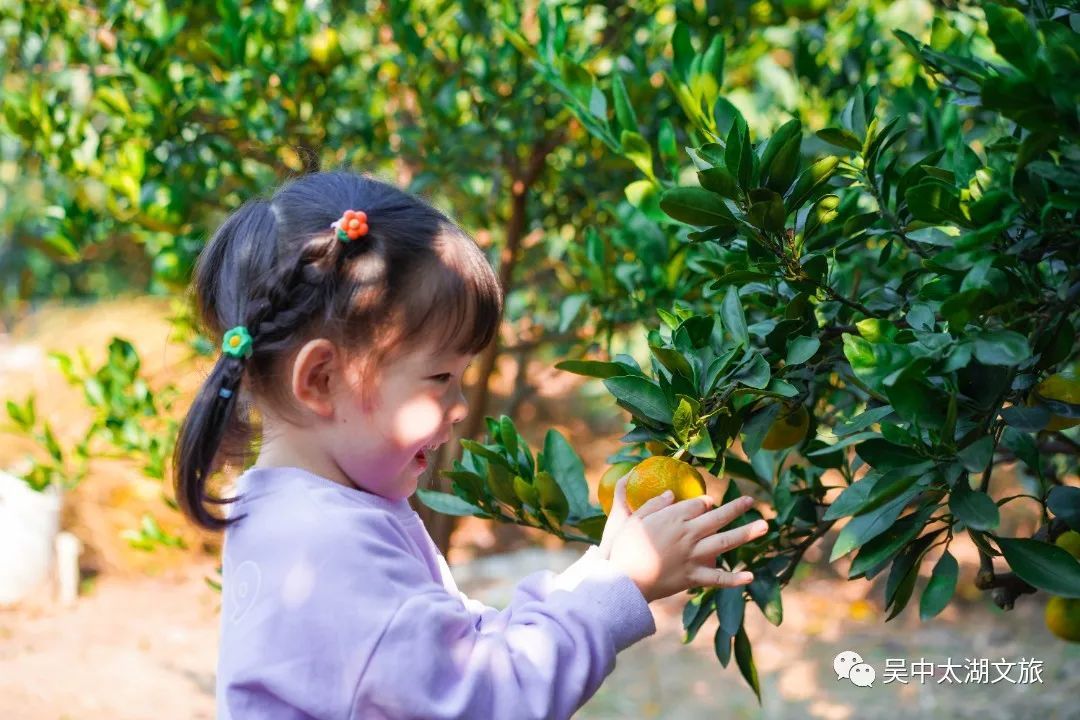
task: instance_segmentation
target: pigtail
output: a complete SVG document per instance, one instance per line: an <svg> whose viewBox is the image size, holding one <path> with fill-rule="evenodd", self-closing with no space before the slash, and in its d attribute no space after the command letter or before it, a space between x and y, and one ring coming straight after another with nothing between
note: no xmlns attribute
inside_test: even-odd
<svg viewBox="0 0 1080 720"><path fill-rule="evenodd" d="M235 413L243 374L243 360L224 355L219 359L191 406L180 427L174 458L176 499L182 511L198 526L211 530L221 530L232 522L210 512L206 503L221 505L230 503L234 499L222 499L208 495L206 491L207 480L219 467L219 453Z"/></svg>
<svg viewBox="0 0 1080 720"><path fill-rule="evenodd" d="M242 459L248 454L254 432L241 394L246 364L253 359L221 353L180 426L173 459L175 497L182 512L195 524L208 530L221 530L234 521L210 512L206 504L226 505L235 500L216 498L207 492L208 479L226 462ZM201 325L220 338L226 329L245 324L251 301L248 294L272 271L277 253L275 216L269 202L259 200L248 203L222 224L201 254L195 270L194 289L198 300L197 311ZM253 337L253 351L258 352L258 337Z"/></svg>

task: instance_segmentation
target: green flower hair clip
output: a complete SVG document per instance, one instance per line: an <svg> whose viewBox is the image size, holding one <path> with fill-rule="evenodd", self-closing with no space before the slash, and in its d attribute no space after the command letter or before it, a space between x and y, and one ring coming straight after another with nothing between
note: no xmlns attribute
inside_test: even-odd
<svg viewBox="0 0 1080 720"><path fill-rule="evenodd" d="M231 329L224 334L222 344L222 352L236 358L246 358L251 356L252 352L252 339L246 327L241 325Z"/></svg>

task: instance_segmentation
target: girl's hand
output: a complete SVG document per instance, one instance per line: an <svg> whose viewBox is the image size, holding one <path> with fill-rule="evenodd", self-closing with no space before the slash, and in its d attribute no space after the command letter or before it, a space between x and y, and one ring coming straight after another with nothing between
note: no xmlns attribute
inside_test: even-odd
<svg viewBox="0 0 1080 720"><path fill-rule="evenodd" d="M600 552L635 582L648 602L699 586L737 587L753 581L753 573L724 571L715 567L716 556L767 533L768 525L762 520L722 533L717 532L751 507L752 499L745 495L713 510L713 499L706 495L674 503L671 497L660 496L650 500L632 514L625 504L625 476L617 482L611 511L601 541Z"/></svg>
<svg viewBox="0 0 1080 720"><path fill-rule="evenodd" d="M611 545L622 526L631 515L626 499L626 487L630 473L629 471L617 481L615 488L611 510L606 521L599 549L605 559L610 558ZM635 514L639 517L644 517L661 508L673 503L673 498L662 495L648 500ZM706 479L716 480L715 476L703 468L696 468ZM700 498L711 506L715 503L710 496L705 495Z"/></svg>
<svg viewBox="0 0 1080 720"><path fill-rule="evenodd" d="M599 548L600 552L605 559L610 558L611 545L622 526L631 513L626 503L626 486L630 472L628 472L616 482L612 505L605 524ZM671 503L671 499L666 499L660 498L652 499L639 509L647 514Z"/></svg>

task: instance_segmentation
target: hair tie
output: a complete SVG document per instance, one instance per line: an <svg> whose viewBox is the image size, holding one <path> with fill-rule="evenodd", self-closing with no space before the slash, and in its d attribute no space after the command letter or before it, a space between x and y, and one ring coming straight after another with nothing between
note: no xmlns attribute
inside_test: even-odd
<svg viewBox="0 0 1080 720"><path fill-rule="evenodd" d="M219 395L221 398L228 399L233 395L233 391L227 388L221 388L219 391Z"/></svg>
<svg viewBox="0 0 1080 720"><path fill-rule="evenodd" d="M246 358L252 356L252 339L246 327L239 325L227 331L223 337L222 348L223 353L235 358Z"/></svg>
<svg viewBox="0 0 1080 720"><path fill-rule="evenodd" d="M363 211L349 209L345 211L341 218L331 224L331 227L336 229L336 236L342 242L348 242L368 234L367 214Z"/></svg>

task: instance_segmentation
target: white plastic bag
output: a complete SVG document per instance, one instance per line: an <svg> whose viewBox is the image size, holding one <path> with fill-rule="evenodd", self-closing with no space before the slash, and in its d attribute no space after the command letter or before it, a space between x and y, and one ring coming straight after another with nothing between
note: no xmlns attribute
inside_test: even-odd
<svg viewBox="0 0 1080 720"><path fill-rule="evenodd" d="M0 470L0 605L12 605L26 597L48 579L53 565L55 539L59 526L61 495L59 487L53 483L41 492L33 490L22 479Z"/></svg>

